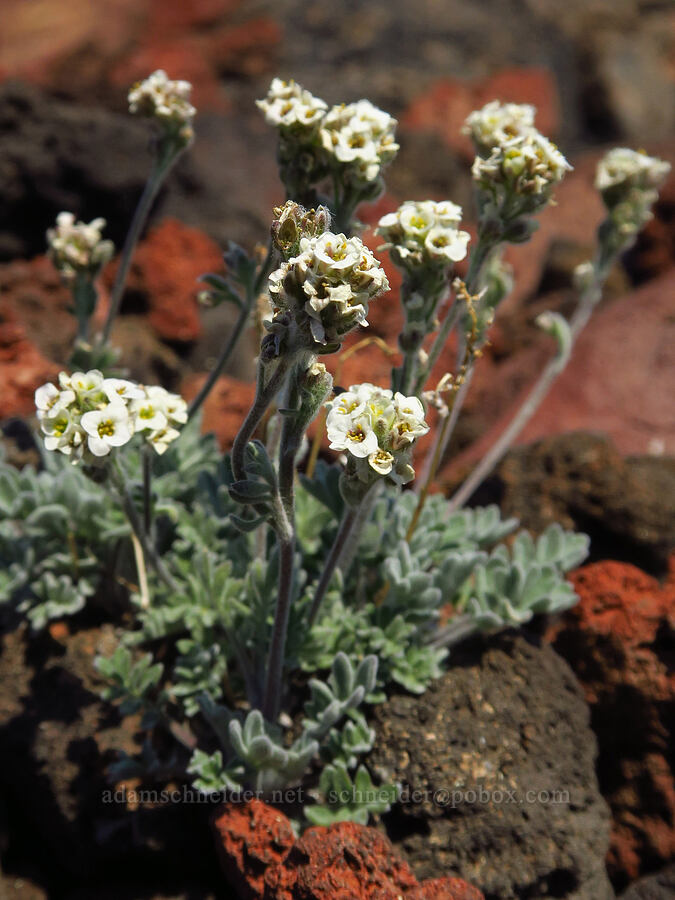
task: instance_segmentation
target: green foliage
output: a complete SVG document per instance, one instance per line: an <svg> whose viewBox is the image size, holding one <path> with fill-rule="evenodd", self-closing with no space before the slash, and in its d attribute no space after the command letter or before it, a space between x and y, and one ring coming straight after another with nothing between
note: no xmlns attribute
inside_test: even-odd
<svg viewBox="0 0 675 900"><path fill-rule="evenodd" d="M157 723L159 705L158 688L163 672L162 663L154 663L152 654L148 653L134 660L132 653L127 647L118 646L110 657L99 656L94 663L100 675L108 680L109 684L102 693L103 698L111 702L119 701L121 714L130 715L142 710L145 712L143 727L148 728Z"/></svg>
<svg viewBox="0 0 675 900"><path fill-rule="evenodd" d="M358 767L353 780L342 765L330 765L323 769L319 784L319 790L324 803L305 808L304 813L311 824L328 826L336 822L351 821L361 824L367 824L371 815L385 813L397 799L399 789L393 784L374 786L369 773L365 766Z"/></svg>

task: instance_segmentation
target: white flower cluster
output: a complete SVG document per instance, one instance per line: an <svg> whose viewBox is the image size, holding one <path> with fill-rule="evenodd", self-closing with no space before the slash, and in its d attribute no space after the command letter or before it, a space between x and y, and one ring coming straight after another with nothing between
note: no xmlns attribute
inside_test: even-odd
<svg viewBox="0 0 675 900"><path fill-rule="evenodd" d="M399 148L395 140L396 119L373 105L370 101L364 99L354 103L335 106L324 116L320 128L320 138L323 149L340 164L347 165L360 181L372 182L379 176L381 169L393 160Z"/></svg>
<svg viewBox="0 0 675 900"><path fill-rule="evenodd" d="M536 130L532 130L509 139L494 147L487 159L477 156L472 167L473 178L482 187L490 189L504 186L520 196L547 196L554 185L560 182L564 176L572 167L555 145Z"/></svg>
<svg viewBox="0 0 675 900"><path fill-rule="evenodd" d="M102 231L106 224L105 218L96 218L88 224L75 220L75 216L69 212L61 212L57 217L55 227L48 229L46 235L48 247L48 254L54 265L65 280L72 281L78 273L88 273L95 276L101 267L111 260L114 253L114 246L112 241L102 239Z"/></svg>
<svg viewBox="0 0 675 900"><path fill-rule="evenodd" d="M177 427L187 422L187 406L182 398L158 386L145 387L126 380L115 378L104 378L99 370L69 374L62 372L59 376L59 385L48 383L35 390L35 403L46 449L59 452L71 457L72 462L93 462L94 458L107 456L113 449L128 443L135 433L142 433L146 441L161 455L179 435Z"/></svg>
<svg viewBox="0 0 675 900"><path fill-rule="evenodd" d="M256 105L264 112L267 123L273 126L282 128L311 129L322 119L328 107L324 101L315 97L308 91L292 80L287 82L278 78L274 78L265 99L256 101Z"/></svg>
<svg viewBox="0 0 675 900"><path fill-rule="evenodd" d="M317 170L321 172L321 165L340 170L346 179L368 184L376 180L382 168L392 160L400 147L395 141L396 119L364 99L354 103L336 105L329 109L326 103L292 80L287 82L275 77L265 99L257 101L257 106L264 112L267 123L281 129L283 138L292 141L295 136L303 142L303 151L310 147L317 158Z"/></svg>
<svg viewBox="0 0 675 900"><path fill-rule="evenodd" d="M269 289L275 319L291 312L293 319L304 318L310 332L312 341L321 344L340 342L346 334L358 325L367 325L367 317L370 301L389 289L388 279L379 262L358 237L347 238L344 234L325 232L318 236L301 238L299 245L299 253L285 262L269 276Z"/></svg>
<svg viewBox="0 0 675 900"><path fill-rule="evenodd" d="M411 448L416 439L430 431L424 419L424 410L418 397L408 397L368 383L358 385L354 385L326 405L329 410L326 423L331 450L346 451L358 460L366 460L369 467L377 474L389 477L401 485L414 478L414 471L410 463Z"/></svg>
<svg viewBox="0 0 675 900"><path fill-rule="evenodd" d="M193 136L192 122L196 113L195 107L190 102L191 84L184 80L170 80L164 70L157 70L144 80L134 85L128 93L129 111L133 114L137 114L157 119L161 124L180 137L181 141L186 144L192 140Z"/></svg>
<svg viewBox="0 0 675 900"><path fill-rule="evenodd" d="M596 174L595 187L602 192L619 187L623 189L637 188L638 190L653 191L661 187L671 168L668 162L652 157L641 151L636 151L626 148L614 148L605 155L598 165Z"/></svg>
<svg viewBox="0 0 675 900"><path fill-rule="evenodd" d="M495 100L486 104L482 109L474 111L468 116L462 129L463 133L471 137L480 155L489 155L493 148L503 144L515 137L534 132L535 107L529 104L501 103Z"/></svg>
<svg viewBox="0 0 675 900"><path fill-rule="evenodd" d="M448 266L466 257L470 234L458 229L462 214L461 207L449 201L438 202L430 201L417 202L409 201L401 205L398 210L382 217L379 221L376 233L384 237L386 242L381 249L394 251L395 263L403 265L415 265L432 263Z"/></svg>

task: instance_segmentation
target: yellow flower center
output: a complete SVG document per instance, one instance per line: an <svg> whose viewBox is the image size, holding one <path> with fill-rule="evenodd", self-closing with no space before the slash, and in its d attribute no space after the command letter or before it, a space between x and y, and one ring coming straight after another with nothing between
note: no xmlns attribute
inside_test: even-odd
<svg viewBox="0 0 675 900"><path fill-rule="evenodd" d="M115 431L114 425L111 420L107 420L99 423L98 428L98 433L101 438L114 435Z"/></svg>
<svg viewBox="0 0 675 900"><path fill-rule="evenodd" d="M353 441L359 443L363 442L365 439L365 435L360 425L356 427L358 428L352 430L347 433L347 436Z"/></svg>

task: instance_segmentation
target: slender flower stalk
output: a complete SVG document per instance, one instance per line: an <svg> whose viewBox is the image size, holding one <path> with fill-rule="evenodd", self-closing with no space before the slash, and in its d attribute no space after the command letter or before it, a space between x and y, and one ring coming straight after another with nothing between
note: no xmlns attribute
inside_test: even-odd
<svg viewBox="0 0 675 900"><path fill-rule="evenodd" d="M339 563L341 555L348 537L353 528L356 521L358 508L346 507L328 556L325 561L308 616L308 627L312 627L316 620L328 588Z"/></svg>

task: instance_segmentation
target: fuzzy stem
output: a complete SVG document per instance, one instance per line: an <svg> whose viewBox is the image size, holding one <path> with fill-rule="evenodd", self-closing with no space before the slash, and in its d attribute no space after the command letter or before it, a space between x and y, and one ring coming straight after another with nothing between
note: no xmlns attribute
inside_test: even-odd
<svg viewBox="0 0 675 900"><path fill-rule="evenodd" d="M292 361L285 357L281 357L277 362L276 367L265 384L265 375L266 367L260 360L258 364L258 374L256 396L253 404L240 428L232 446L231 457L232 468L235 480L241 480L245 477L244 458L246 447L263 417L265 412L281 387Z"/></svg>
<svg viewBox="0 0 675 900"><path fill-rule="evenodd" d="M114 481L122 503L123 509L131 527L141 546L145 559L149 561L160 578L171 590L176 591L178 586L149 540L144 528L140 517L136 509L126 477L118 461L114 460L110 470L113 474Z"/></svg>
<svg viewBox="0 0 675 900"><path fill-rule="evenodd" d="M316 590L308 618L308 627L311 628L315 622L324 598L338 564L341 555L346 541L357 519L357 508L346 507L332 546L323 568Z"/></svg>
<svg viewBox="0 0 675 900"><path fill-rule="evenodd" d="M423 370L418 377L413 391L415 395L419 395L423 390L426 382L439 358L448 338L454 327L457 321L459 313L459 303L453 302L444 319L434 339L428 354L428 358Z"/></svg>
<svg viewBox="0 0 675 900"><path fill-rule="evenodd" d="M563 356L557 354L546 366L520 408L495 443L475 467L467 479L448 502L448 515L465 504L479 486L498 464L542 403L559 374L564 370L569 359L569 352ZM600 298L601 290L600 278L596 276L589 288L583 292L576 310L569 323L572 346L587 323L595 306Z"/></svg>
<svg viewBox="0 0 675 900"><path fill-rule="evenodd" d="M180 153L174 147L173 152L160 149L133 216L131 224L125 240L119 264L110 297L110 304L107 317L100 338L100 345L103 346L109 342L113 324L119 310L128 274L136 246L154 201L166 177Z"/></svg>
<svg viewBox="0 0 675 900"><path fill-rule="evenodd" d="M295 535L294 504L295 461L301 436L291 416L287 416L283 423L278 472L278 494L275 505L274 525L277 531L279 552L279 581L274 623L267 665L267 672L262 713L268 721L274 722L278 719L281 703L281 688L294 576ZM297 403L297 394L292 383L289 387L288 406L293 409Z"/></svg>
<svg viewBox="0 0 675 900"><path fill-rule="evenodd" d="M477 627L472 616L465 614L456 616L449 624L435 632L428 644L437 648L451 646L458 643L477 631Z"/></svg>
<svg viewBox="0 0 675 900"><path fill-rule="evenodd" d="M214 366L205 382L188 407L188 419L192 418L201 408L223 371L248 322L251 308L247 305L242 308L228 340L224 346Z"/></svg>
<svg viewBox="0 0 675 900"><path fill-rule="evenodd" d="M153 528L154 526L153 519L152 488L152 459L150 447L146 445L143 447L142 454L143 486L143 521L145 532L152 541Z"/></svg>

